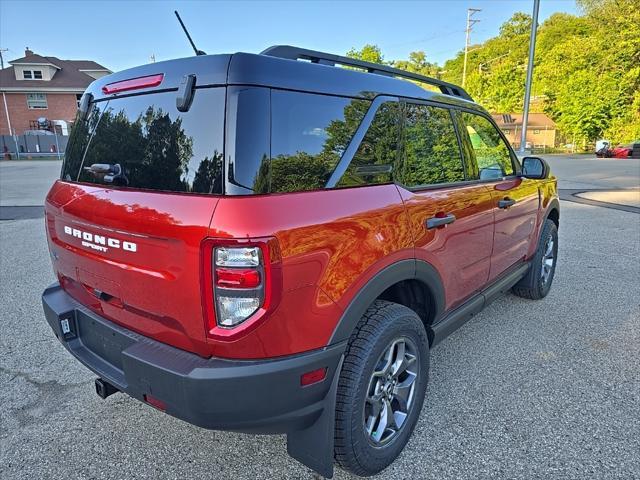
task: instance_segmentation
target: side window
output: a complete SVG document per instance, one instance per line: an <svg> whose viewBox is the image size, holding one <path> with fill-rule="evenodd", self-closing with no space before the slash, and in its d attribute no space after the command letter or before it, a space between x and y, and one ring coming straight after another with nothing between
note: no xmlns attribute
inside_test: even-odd
<svg viewBox="0 0 640 480"><path fill-rule="evenodd" d="M401 108L399 102L386 102L379 107L364 137L349 166L337 184L338 187L346 187L387 183L392 181L392 173L398 162L398 150L400 138L401 116Z"/></svg>
<svg viewBox="0 0 640 480"><path fill-rule="evenodd" d="M303 93L272 90L271 139L270 192L289 192L310 190L324 188L329 178L370 106L370 101Z"/></svg>
<svg viewBox="0 0 640 480"><path fill-rule="evenodd" d="M462 112L461 115L463 124L465 128L475 156L479 171L479 179L484 180L496 179L514 174L513 164L509 150L496 128L484 117L479 115L466 112Z"/></svg>
<svg viewBox="0 0 640 480"><path fill-rule="evenodd" d="M271 134L270 129L270 89L259 87L229 87L227 90L227 126L227 143L226 150L229 160L228 175L230 181L251 190L255 193L269 193L269 162Z"/></svg>
<svg viewBox="0 0 640 480"><path fill-rule="evenodd" d="M396 173L396 179L405 186L412 187L456 182L465 180L464 167L454 126L451 115L447 109L424 105L412 104L407 104L405 109L403 162L401 168Z"/></svg>

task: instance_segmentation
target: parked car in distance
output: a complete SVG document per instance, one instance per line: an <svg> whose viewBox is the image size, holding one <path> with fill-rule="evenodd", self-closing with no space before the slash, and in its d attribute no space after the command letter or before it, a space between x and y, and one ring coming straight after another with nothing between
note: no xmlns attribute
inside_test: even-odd
<svg viewBox="0 0 640 480"><path fill-rule="evenodd" d="M259 54L204 55L141 66L97 79L84 94L60 175L46 198L46 231L57 282L42 293L45 317L65 349L96 374L96 392L103 398L120 391L180 419L205 428L255 433L286 433L288 454L325 476L332 477L334 462L357 475L370 476L390 465L410 439L425 399L430 350L504 291L530 299L543 299L552 286L558 252L559 205L556 180L545 161L534 156L519 160L490 116L459 86L385 66L288 46L275 46ZM415 81L437 87L440 93L422 89Z"/></svg>
<svg viewBox="0 0 640 480"><path fill-rule="evenodd" d="M631 156L633 148L633 147L632 143L628 145L619 145L611 150L612 155L610 155L614 158L627 158Z"/></svg>

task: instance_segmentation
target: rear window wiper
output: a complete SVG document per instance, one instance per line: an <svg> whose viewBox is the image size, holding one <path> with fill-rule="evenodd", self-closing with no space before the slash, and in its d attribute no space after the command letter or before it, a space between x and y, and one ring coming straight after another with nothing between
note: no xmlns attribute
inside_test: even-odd
<svg viewBox="0 0 640 480"><path fill-rule="evenodd" d="M92 174L96 178L101 180L106 183L113 183L114 185L127 186L129 183L128 179L125 174L123 169L120 164L105 164L97 163L92 165L89 167L84 167L84 170Z"/></svg>

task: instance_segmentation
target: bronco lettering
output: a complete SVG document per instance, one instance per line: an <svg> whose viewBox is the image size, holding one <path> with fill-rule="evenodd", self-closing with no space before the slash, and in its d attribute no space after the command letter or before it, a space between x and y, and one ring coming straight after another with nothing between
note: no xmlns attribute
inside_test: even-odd
<svg viewBox="0 0 640 480"><path fill-rule="evenodd" d="M111 248L120 249L131 252L137 252L137 244L133 242L123 241L117 239L94 234L90 232L82 231L68 226L64 226L64 233L73 237L83 239L81 245L96 250L105 252L109 249L104 246L106 245Z"/></svg>

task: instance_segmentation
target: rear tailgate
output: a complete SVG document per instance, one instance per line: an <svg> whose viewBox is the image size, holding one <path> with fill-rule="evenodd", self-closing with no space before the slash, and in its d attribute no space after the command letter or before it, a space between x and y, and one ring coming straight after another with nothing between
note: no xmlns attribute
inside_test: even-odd
<svg viewBox="0 0 640 480"><path fill-rule="evenodd" d="M60 181L51 188L45 205L48 238L54 267L64 289L83 304L120 325L173 346L207 356L200 284L200 243L208 234L209 224L221 193L224 126L225 79L229 56L215 56L156 63L102 78L92 84L89 91L93 97L86 120L78 119L71 135ZM108 96L102 93L103 85L151 75L164 75L160 84ZM176 109L177 86L186 74L196 74L196 85L192 104L186 113Z"/></svg>

